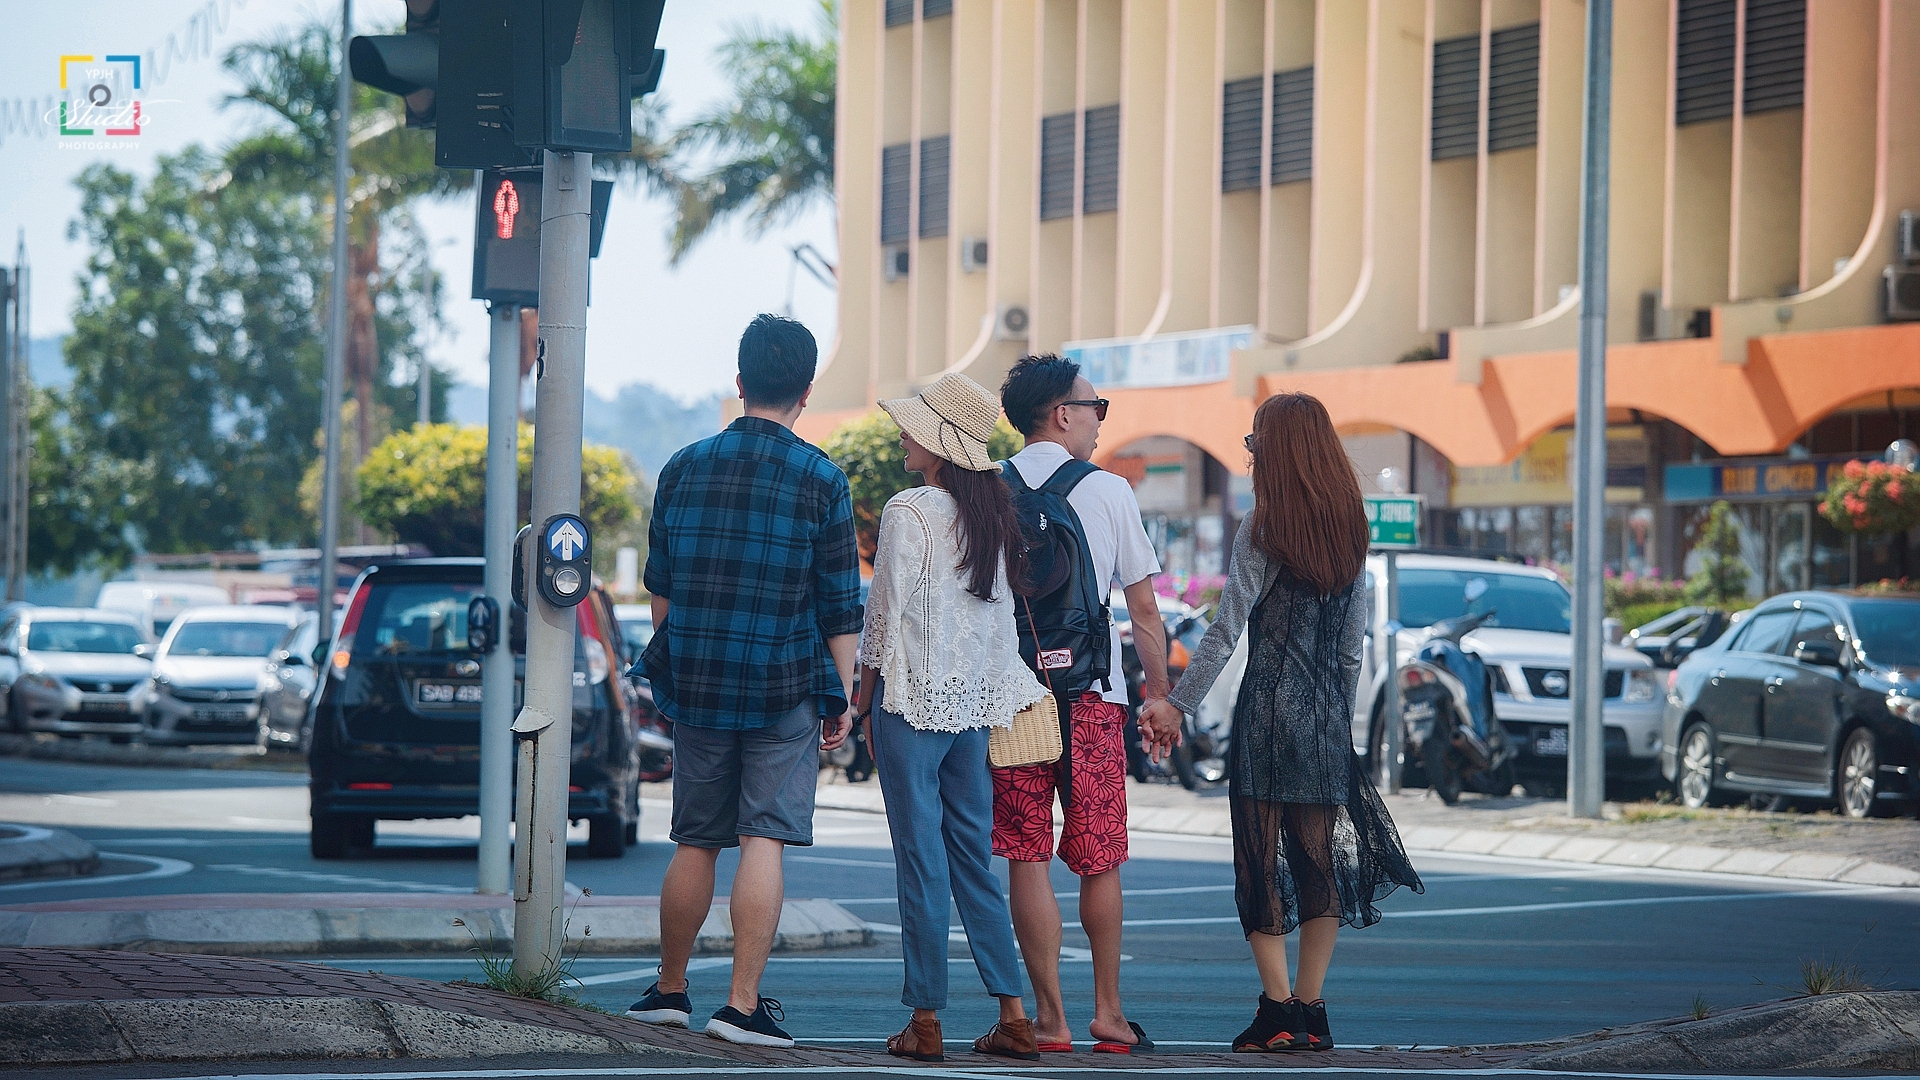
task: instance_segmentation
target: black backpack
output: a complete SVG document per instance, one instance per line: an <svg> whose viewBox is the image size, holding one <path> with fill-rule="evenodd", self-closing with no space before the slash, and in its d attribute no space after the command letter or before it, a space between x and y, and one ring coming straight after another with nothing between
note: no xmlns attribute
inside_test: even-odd
<svg viewBox="0 0 1920 1080"><path fill-rule="evenodd" d="M1106 583L1097 578L1082 524L1067 498L1078 482L1099 469L1086 461L1071 460L1059 467L1039 489L1029 488L1011 461L1000 462L1028 549L1029 577L1016 601L1016 619L1022 658L1055 692L1064 726L1072 702L1098 683L1105 690L1111 669L1111 635Z"/></svg>

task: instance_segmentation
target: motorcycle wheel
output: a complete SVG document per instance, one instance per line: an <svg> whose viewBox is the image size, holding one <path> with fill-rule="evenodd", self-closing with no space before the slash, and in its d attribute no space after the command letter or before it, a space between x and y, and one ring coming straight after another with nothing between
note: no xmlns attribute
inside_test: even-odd
<svg viewBox="0 0 1920 1080"><path fill-rule="evenodd" d="M1437 717L1424 745L1423 762L1431 790L1440 796L1447 806L1457 805L1462 789L1460 775L1453 757L1450 737L1452 720L1450 716Z"/></svg>
<svg viewBox="0 0 1920 1080"><path fill-rule="evenodd" d="M1384 702L1379 702L1374 708L1369 741L1370 751L1366 762L1369 777L1382 786L1379 763L1385 759L1386 736L1387 730L1383 724ZM1420 756L1407 753L1402 763L1402 789L1429 787L1427 771ZM1410 742L1403 734L1403 753Z"/></svg>

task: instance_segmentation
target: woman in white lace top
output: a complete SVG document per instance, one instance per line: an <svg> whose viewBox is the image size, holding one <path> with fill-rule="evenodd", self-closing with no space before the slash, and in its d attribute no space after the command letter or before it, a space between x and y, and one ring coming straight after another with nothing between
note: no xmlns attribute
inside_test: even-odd
<svg viewBox="0 0 1920 1080"><path fill-rule="evenodd" d="M906 469L923 475L927 485L895 495L882 514L860 654L862 677L854 709L866 717L895 852L905 974L902 1002L914 1011L906 1030L888 1040L889 1053L922 1061L943 1060L938 1011L947 1004L949 907L957 904L986 991L1000 999L1000 1022L976 1043L976 1051L1033 1059L1039 1056L1021 998L1022 988L1006 900L991 869L992 787L988 764L988 732L1047 694L1019 654L1010 581L1024 572L1024 550L1010 496L986 447L1000 410L994 395L962 375L948 375L916 397L880 403L901 427Z"/></svg>

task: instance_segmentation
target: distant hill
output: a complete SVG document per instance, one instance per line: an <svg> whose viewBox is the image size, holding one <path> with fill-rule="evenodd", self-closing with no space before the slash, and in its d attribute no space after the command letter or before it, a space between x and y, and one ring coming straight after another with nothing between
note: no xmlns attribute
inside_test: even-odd
<svg viewBox="0 0 1920 1080"><path fill-rule="evenodd" d="M685 404L649 384L635 383L622 387L611 401L589 389L584 406L584 436L590 441L626 450L650 480L677 449L721 429L721 396L714 395ZM447 394L449 419L460 424L485 425L487 410L487 388L461 383L452 387Z"/></svg>

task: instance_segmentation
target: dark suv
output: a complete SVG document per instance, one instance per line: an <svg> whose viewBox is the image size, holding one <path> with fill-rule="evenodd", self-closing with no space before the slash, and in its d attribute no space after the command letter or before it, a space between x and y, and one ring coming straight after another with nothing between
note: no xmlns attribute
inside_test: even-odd
<svg viewBox="0 0 1920 1080"><path fill-rule="evenodd" d="M479 813L480 658L467 645L466 621L469 601L484 594L482 558L400 560L368 568L356 582L328 657L310 719L311 851L317 859L343 858L350 848L371 846L377 819L455 818ZM639 818L638 702L619 674L629 662L610 599L597 584L577 609L568 818L588 822L590 857L620 857L637 839ZM522 631L514 634L516 709L525 673Z"/></svg>
<svg viewBox="0 0 1920 1080"><path fill-rule="evenodd" d="M1684 805L1697 807L1755 795L1833 803L1848 817L1886 816L1920 799L1920 597L1802 591L1769 598L1722 638L1692 652L1669 677L1661 767Z"/></svg>

